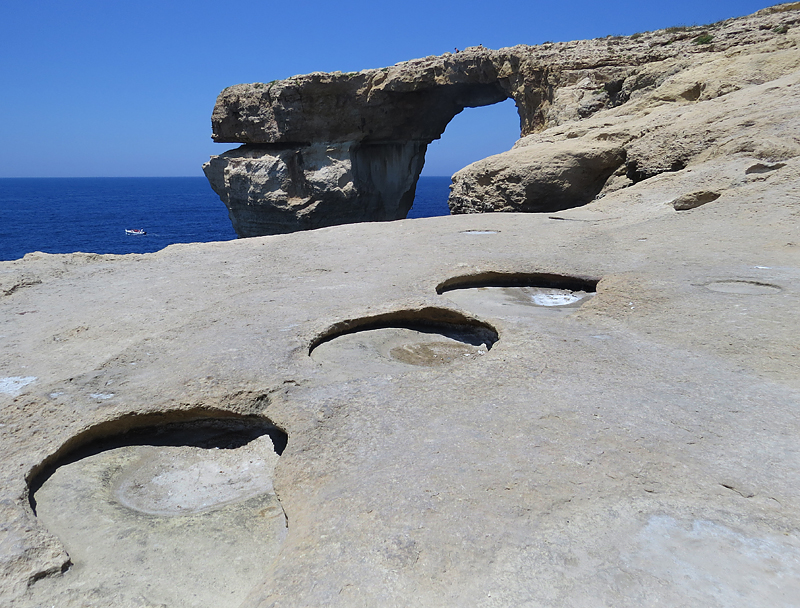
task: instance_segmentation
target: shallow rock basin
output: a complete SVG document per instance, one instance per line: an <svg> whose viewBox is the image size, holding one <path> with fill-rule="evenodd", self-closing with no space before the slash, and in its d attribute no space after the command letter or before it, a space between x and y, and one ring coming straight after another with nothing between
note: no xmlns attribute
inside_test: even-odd
<svg viewBox="0 0 800 608"><path fill-rule="evenodd" d="M487 346L473 336L466 333L450 332L446 335L441 333L423 331L412 329L390 327L363 331L340 336L317 347L311 355L313 359L324 366L348 368L354 372L382 372L393 368L424 367L437 367L452 364L458 361L467 361L477 359L487 352Z"/></svg>
<svg viewBox="0 0 800 608"><path fill-rule="evenodd" d="M781 292L781 288L772 284L746 280L724 280L722 281L715 281L707 284L706 286L709 290L717 292L744 295L764 295L775 294Z"/></svg>
<svg viewBox="0 0 800 608"><path fill-rule="evenodd" d="M162 447L157 452L144 446L123 449L135 451L134 461L130 463L118 474L113 495L123 505L140 512L156 515L176 515L200 512L247 499L272 490L272 475L277 457L269 436L261 436L242 448L235 450L206 449L188 446Z"/></svg>
<svg viewBox="0 0 800 608"><path fill-rule="evenodd" d="M274 557L286 533L286 518L272 488L272 476L278 457L269 434L244 438L225 448L231 430L197 429L192 431L194 445L127 445L99 450L60 465L35 492L37 515L41 522L63 542L74 564L57 584L77 602L95 593L111 593L119 604L185 606L238 606ZM34 584L33 593L43 605L51 605L49 598L57 579L45 579Z"/></svg>
<svg viewBox="0 0 800 608"><path fill-rule="evenodd" d="M538 315L554 316L568 314L581 306L596 293L587 291L528 286L518 287L496 287L494 286L457 289L446 292L443 296L458 304L462 308L485 317L512 317Z"/></svg>

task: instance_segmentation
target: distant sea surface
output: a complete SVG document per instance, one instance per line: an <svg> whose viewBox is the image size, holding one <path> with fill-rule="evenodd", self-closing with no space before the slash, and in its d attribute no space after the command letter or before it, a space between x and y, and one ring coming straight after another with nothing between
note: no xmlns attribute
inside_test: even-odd
<svg viewBox="0 0 800 608"><path fill-rule="evenodd" d="M175 243L222 241L236 238L225 206L211 189L205 177L176 178L0 178L0 261L19 259L28 252L65 253L82 252L123 254L153 252ZM415 201L408 218L416 218L448 215L449 177L421 177L418 182ZM144 236L127 235L124 230L141 228L147 232Z"/></svg>

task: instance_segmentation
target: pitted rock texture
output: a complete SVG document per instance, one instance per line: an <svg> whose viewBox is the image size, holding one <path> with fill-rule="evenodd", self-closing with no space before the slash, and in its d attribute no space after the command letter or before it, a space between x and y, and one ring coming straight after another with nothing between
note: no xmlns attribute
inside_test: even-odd
<svg viewBox="0 0 800 608"><path fill-rule="evenodd" d="M794 607L800 594L800 417L800 241L800 135L796 119L800 89L793 10L766 13L719 27L709 52L687 39L669 45L711 62L661 77L654 63L638 74L654 89L581 119L581 103L550 104L548 130L528 135L515 150L610 150L607 164L620 163L596 198L580 208L542 213L493 213L345 226L244 241L177 245L148 255L33 254L0 265L0 486L0 605L11 608L145 606L245 608L335 606L719 606ZM225 554L269 564L246 573L229 560L225 582L237 595L210 601L191 583L204 575L176 557L169 562L193 592L165 601L152 591L166 573L134 557L106 579L91 564L103 551L81 553L31 508L31 482L48 462L79 440L146 418L193 420L223 414L270 420L290 437L272 475L276 506L240 519L246 525L286 519L285 536L273 545L250 534ZM487 351L472 349L439 364L442 339L401 344L346 330L409 312L467 317L494 327L500 339ZM545 307L491 287L490 279L507 276L573 277L596 295L560 307ZM229 527L214 525L216 535L183 535L178 527L148 526L141 538L167 552L178 543L203 567L232 536ZM318 165L304 159L303 179L330 170L344 192L349 141L327 142ZM678 211L674 203L702 192L720 193L715 201ZM111 526L136 552L141 546L125 526ZM82 509L59 491L52 503L66 508ZM724 31L737 26L742 44L733 46ZM182 523L211 511L167 517ZM717 67L696 88L703 65ZM669 156L676 148L692 151L686 158ZM289 150L318 147L275 142ZM677 157L687 166L669 171Z"/></svg>
<svg viewBox="0 0 800 608"><path fill-rule="evenodd" d="M212 115L213 139L218 142L240 142L246 146L213 158L204 168L214 189L228 206L235 230L243 237L361 221L399 219L408 214L427 144L440 137L449 121L466 107L478 107L513 98L519 111L522 139L512 152L476 163L455 176L450 205L452 213L495 211L553 211L586 204L602 191L622 187L660 173L682 169L722 138L745 137L755 147L756 133L775 120L768 116L750 126L750 133L737 133L730 123L705 133L703 127L719 118L698 112L684 120L685 106L710 108L707 102L784 76L800 68L798 41L800 11L795 3L762 10L751 16L705 26L673 28L631 36L491 50L481 47L354 73L315 73L272 82L236 85L222 91ZM553 127L575 125L563 132L552 132ZM786 157L764 152L764 160Z"/></svg>
<svg viewBox="0 0 800 608"><path fill-rule="evenodd" d="M741 151L682 171L659 174L580 207L550 214L495 213L361 224L230 242L176 245L149 255L33 255L0 264L0 285L30 284L0 298L0 379L34 379L0 397L0 607L102 608L113 607L228 608L394 606L739 606L795 608L800 594L800 417L800 314L800 157L770 164ZM271 476L277 504L258 497L217 509L163 517L103 502L144 524L138 528L106 520L111 539L124 539L127 553L108 540L79 551L62 531L30 508L30 482L45 461L81 437L144 418L195 420L202 413L270 420L290 438ZM453 347L434 334L408 340L367 329L376 318L412 319L425 311L485 322L500 336L490 349ZM590 287L596 295L556 306L558 295L490 286L508 276L548 277L568 289ZM90 494L113 499L116 480L148 480L102 465L82 480ZM72 484L51 494L55 516L88 515ZM690 210L675 211L672 201L698 191L720 191L720 199ZM230 510L237 512L238 533L220 517ZM257 534L276 523L285 536ZM189 466L178 479L191 482L198 468Z"/></svg>

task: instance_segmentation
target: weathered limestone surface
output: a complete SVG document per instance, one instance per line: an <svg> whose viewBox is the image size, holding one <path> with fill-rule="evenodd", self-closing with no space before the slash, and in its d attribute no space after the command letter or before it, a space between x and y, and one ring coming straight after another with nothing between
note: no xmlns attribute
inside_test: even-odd
<svg viewBox="0 0 800 608"><path fill-rule="evenodd" d="M609 81L607 69L578 71L555 95L549 110L547 128L521 138L512 150L474 163L454 175L449 204L452 213L503 211L552 211L586 204L597 196L656 176L745 150L770 164L800 154L800 98L793 76L800 68L800 28L785 26L800 22L800 10L774 11L766 10L752 17L671 35L678 39L669 46L680 52L667 58L653 56L653 61L616 73L616 80ZM657 32L632 39L608 40L609 48L624 55L638 45L663 45L666 32ZM696 44L698 35L714 36L710 44ZM784 86L760 86L789 76Z"/></svg>
<svg viewBox="0 0 800 608"><path fill-rule="evenodd" d="M547 140L537 145L533 143L523 149L515 148L507 153L493 156L468 166L454 176L448 203L452 213L468 213L501 211L548 212L579 206L593 199L617 170L625 163L626 153L620 143L599 140L575 142L566 139L562 141Z"/></svg>
<svg viewBox="0 0 800 608"><path fill-rule="evenodd" d="M222 243L172 246L157 254L117 256L31 254L0 268L0 445L0 604L15 608L137 606L581 606L793 606L800 595L800 453L798 449L800 394L800 158L770 168L746 151L618 189L583 207L547 214L500 213L360 224ZM263 505L278 500L288 523L263 540L274 512L242 504L190 515L146 515L119 505L114 491L130 472L110 465L69 483L99 498L98 512L116 517L96 524L93 535L107 527L106 546L170 549L183 568L159 569L169 556L142 550L119 572L60 529L87 525L88 506L64 499L54 529L30 509L28 481L41 464L82 433L118 434L147 413L169 420L221 413L266 417L288 432L288 445L278 460ZM555 314L501 289L463 289L437 294L437 286L450 278L491 273L550 273L599 279L596 297ZM490 348L399 327L353 333L321 342L332 329L353 327L348 321L411 312L442 317L441 308L489 323L500 337ZM711 189L721 196L691 210L675 211L674 200ZM51 484L37 491L37 506L56 503ZM243 515L222 526L224 509L240 509ZM203 489L217 476L214 469L195 478ZM238 554L251 568L234 565Z"/></svg>
<svg viewBox="0 0 800 608"><path fill-rule="evenodd" d="M285 233L301 230L368 220L383 221L404 218L413 204L416 182L424 162L425 142L410 141L395 143L374 144L354 142L317 143L299 148L282 146L245 146L212 158L204 167L209 182L227 206L234 229L240 237Z"/></svg>
<svg viewBox="0 0 800 608"><path fill-rule="evenodd" d="M800 12L793 4L704 27L667 29L628 38L619 37L491 50L480 47L356 73L316 73L263 84L236 85L221 92L212 116L213 138L219 142L239 142L246 145L213 159L204 166L212 186L228 207L239 236L276 233L356 221L398 219L408 214L427 144L441 135L449 121L464 108L488 105L510 97L516 101L523 137L512 152L482 161L456 174L450 204L453 213L502 210L551 211L585 204L607 187L617 187L685 167L723 136L735 137L727 127L704 132L723 110L708 102L800 70L798 39ZM751 142L754 132L771 125L772 117L763 116L739 136ZM744 117L748 108L740 105L732 110ZM768 161L776 157L765 150L760 154Z"/></svg>
<svg viewBox="0 0 800 608"><path fill-rule="evenodd" d="M669 101L645 109L654 141L681 140L694 151L683 169L660 171L662 155L638 153L646 180L613 173L597 197L581 207L543 213L496 213L349 225L221 243L175 245L153 255L34 254L0 265L0 605L15 608L354 606L704 606L796 607L800 591L800 351L800 158L796 119L800 73L785 67L793 47L775 48L752 60L761 67L752 83L702 102ZM631 153L615 107L547 129L560 155L576 140L592 159ZM236 427L286 431L285 451L276 433L246 441L225 434ZM744 51L732 45L719 59L718 84ZM743 28L744 35L791 42L793 34ZM548 143L534 133L508 155ZM222 438L199 443L195 429L204 424ZM349 138L329 156L346 158ZM179 423L191 425L177 438L168 431ZM136 440L141 427L156 427L146 440Z"/></svg>

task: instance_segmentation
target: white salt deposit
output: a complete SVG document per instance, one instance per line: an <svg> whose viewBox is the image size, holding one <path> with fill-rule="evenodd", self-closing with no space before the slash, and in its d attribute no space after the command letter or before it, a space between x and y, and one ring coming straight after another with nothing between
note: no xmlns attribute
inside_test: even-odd
<svg viewBox="0 0 800 608"><path fill-rule="evenodd" d="M15 396L19 394L22 388L35 381L38 377L31 376L26 377L12 377L0 378L0 394L7 394L13 396Z"/></svg>
<svg viewBox="0 0 800 608"><path fill-rule="evenodd" d="M534 303L539 306L564 306L581 300L584 296L580 296L565 290L553 290L550 292L538 293L530 297Z"/></svg>

